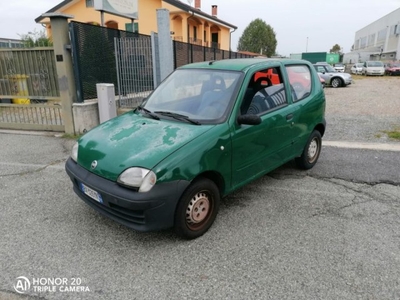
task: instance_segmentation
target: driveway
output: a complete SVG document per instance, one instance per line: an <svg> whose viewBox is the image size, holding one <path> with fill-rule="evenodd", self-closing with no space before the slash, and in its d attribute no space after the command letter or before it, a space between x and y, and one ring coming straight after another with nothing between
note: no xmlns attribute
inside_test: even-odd
<svg viewBox="0 0 400 300"><path fill-rule="evenodd" d="M210 231L200 238L192 241L179 240L171 231L151 233L137 233L101 216L86 205L73 192L71 183L64 170L64 165L73 141L52 136L41 136L0 133L0 204L0 237L0 299L308 299L400 299L400 176L399 143L373 134L377 130L372 125L364 132L364 126L355 135L339 121L347 120L358 126L358 120L350 120L349 115L381 121L385 116L333 110L334 101L343 103L348 95L356 91L362 84L357 83L344 89L326 89L328 129L324 142L346 141L349 146L356 142L366 142L377 147L376 143L393 146L394 151L324 146L319 162L312 170L305 172L295 169L293 164L289 163L225 198L216 221ZM393 100L389 98L380 100L388 102Z"/></svg>

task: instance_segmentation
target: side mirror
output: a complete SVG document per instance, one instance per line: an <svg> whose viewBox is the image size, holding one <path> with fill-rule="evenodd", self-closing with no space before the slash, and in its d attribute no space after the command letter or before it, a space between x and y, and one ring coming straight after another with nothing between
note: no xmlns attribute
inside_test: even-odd
<svg viewBox="0 0 400 300"><path fill-rule="evenodd" d="M246 115L242 115L238 116L237 120L239 124L250 125L257 125L261 124L262 121L260 117L256 115L252 114L244 114Z"/></svg>

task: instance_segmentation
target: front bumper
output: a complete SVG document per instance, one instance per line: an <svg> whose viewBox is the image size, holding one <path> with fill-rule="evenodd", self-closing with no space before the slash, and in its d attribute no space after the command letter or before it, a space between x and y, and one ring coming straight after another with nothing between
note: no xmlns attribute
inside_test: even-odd
<svg viewBox="0 0 400 300"><path fill-rule="evenodd" d="M383 76L384 74L384 72L374 71L367 71L366 74L372 76Z"/></svg>
<svg viewBox="0 0 400 300"><path fill-rule="evenodd" d="M391 71L386 72L390 75L391 75L395 76L400 75L400 70L395 70Z"/></svg>
<svg viewBox="0 0 400 300"><path fill-rule="evenodd" d="M73 188L75 193L90 206L100 213L121 224L138 231L151 231L169 228L173 226L176 206L183 192L188 186L190 182L181 180L157 184L148 192L144 193L140 193L130 189L119 186L116 182L111 181L98 176L86 170L69 158L64 166L73 184ZM80 182L101 194L102 204L83 193L80 188Z"/></svg>
<svg viewBox="0 0 400 300"><path fill-rule="evenodd" d="M344 79L344 81L345 85L349 85L352 84L352 78L346 78L348 79Z"/></svg>

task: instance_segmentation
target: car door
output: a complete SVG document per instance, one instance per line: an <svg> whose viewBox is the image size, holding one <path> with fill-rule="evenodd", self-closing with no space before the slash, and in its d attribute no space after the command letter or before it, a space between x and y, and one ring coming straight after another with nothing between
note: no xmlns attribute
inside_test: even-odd
<svg viewBox="0 0 400 300"><path fill-rule="evenodd" d="M259 78L255 80L259 73L253 73L247 89L252 89L256 91L254 95L250 92L244 93L244 97L241 103L240 114L255 114L261 118L261 124L257 125L246 125L234 124L231 131L232 149L232 186L237 187L242 185L261 174L269 171L284 163L290 154L293 137L292 122L295 113L295 109L290 103L287 96L290 91L290 89L283 79L280 67L274 67L273 70L263 70L263 73L267 73L275 75L274 80L266 80L265 86L261 83L262 88L257 92L258 88L250 85L257 85L256 81L263 82ZM246 109L242 109L244 105Z"/></svg>
<svg viewBox="0 0 400 300"><path fill-rule="evenodd" d="M329 73L327 69L322 65L318 65L314 67L317 71L325 81L327 85L328 84L329 85L331 81L332 73Z"/></svg>

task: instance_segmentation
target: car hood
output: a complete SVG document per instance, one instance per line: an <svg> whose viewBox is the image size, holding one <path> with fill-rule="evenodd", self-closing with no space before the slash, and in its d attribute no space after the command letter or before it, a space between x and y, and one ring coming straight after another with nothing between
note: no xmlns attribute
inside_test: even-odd
<svg viewBox="0 0 400 300"><path fill-rule="evenodd" d="M129 112L102 124L87 133L79 139L78 162L84 168L102 177L115 181L124 170L130 167L140 167L151 169L161 161L174 152L189 142L199 137L210 129L215 125L202 125L200 126L182 122L165 120L166 119L156 120L152 119L133 112ZM93 169L91 166L93 161L97 161L97 166Z"/></svg>

